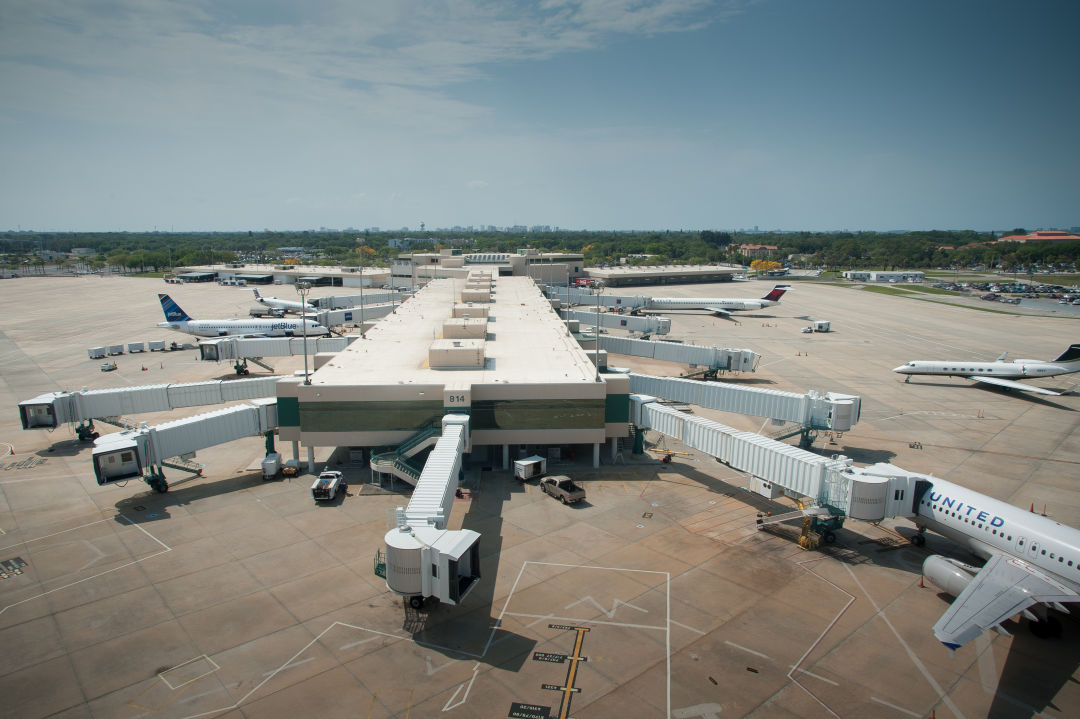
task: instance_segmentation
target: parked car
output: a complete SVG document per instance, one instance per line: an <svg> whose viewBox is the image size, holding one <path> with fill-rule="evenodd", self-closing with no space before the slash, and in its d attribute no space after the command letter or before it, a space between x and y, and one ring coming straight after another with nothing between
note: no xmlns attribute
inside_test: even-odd
<svg viewBox="0 0 1080 719"><path fill-rule="evenodd" d="M580 501L586 498L586 493L584 489L574 483L569 477L560 475L544 477L540 482L540 488L546 493L558 499L564 504L568 504Z"/></svg>

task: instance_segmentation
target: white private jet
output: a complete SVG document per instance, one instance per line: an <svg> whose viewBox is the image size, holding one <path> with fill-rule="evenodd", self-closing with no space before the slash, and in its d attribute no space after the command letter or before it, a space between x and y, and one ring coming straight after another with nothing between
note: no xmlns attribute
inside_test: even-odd
<svg viewBox="0 0 1080 719"><path fill-rule="evenodd" d="M306 300L306 308L304 302L269 297L263 297L257 288L253 288L254 294L257 302L271 308L297 313L317 311L318 307L315 300Z"/></svg>
<svg viewBox="0 0 1080 719"><path fill-rule="evenodd" d="M925 542L924 531L930 529L966 547L987 561L981 569L940 555L931 555L923 563L923 577L956 599L933 627L934 636L951 649L956 649L989 628L1008 635L1000 623L1019 613L1034 622L1030 628L1037 636L1049 636L1060 632L1060 621L1047 613L1049 608L1068 613L1062 603L1080 602L1080 531L1045 517L940 479L926 476L917 485L914 521L920 530L911 540L920 547Z"/></svg>
<svg viewBox="0 0 1080 719"><path fill-rule="evenodd" d="M776 285L767 295L760 299L724 298L690 298L668 297L650 297L645 309L656 310L668 310L687 309L706 310L715 314L725 316L734 311L752 311L779 304L780 299L786 291L792 288L788 285Z"/></svg>
<svg viewBox="0 0 1080 719"><path fill-rule="evenodd" d="M1017 359L1010 362L1005 362L1006 352L992 362L950 361L912 361L892 370L909 376L904 381L909 383L911 375L959 376L976 381L1012 389L1016 389L1056 396L1062 393L1028 385L1012 380L1061 375L1080 371L1080 344L1072 344L1053 361L1026 359Z"/></svg>
<svg viewBox="0 0 1080 719"><path fill-rule="evenodd" d="M287 320L283 319L241 319L195 320L184 311L166 294L158 294L167 322L158 323L158 327L170 329L201 337L216 337L232 335L251 336L300 336L304 335L315 336L328 334L327 328L310 319Z"/></svg>

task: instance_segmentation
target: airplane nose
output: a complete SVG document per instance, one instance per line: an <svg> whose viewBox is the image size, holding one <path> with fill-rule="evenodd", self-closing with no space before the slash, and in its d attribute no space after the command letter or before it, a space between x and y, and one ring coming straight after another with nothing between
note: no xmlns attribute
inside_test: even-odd
<svg viewBox="0 0 1080 719"><path fill-rule="evenodd" d="M898 373L903 373L907 374L910 373L910 369L907 365L903 365L893 369L892 371Z"/></svg>

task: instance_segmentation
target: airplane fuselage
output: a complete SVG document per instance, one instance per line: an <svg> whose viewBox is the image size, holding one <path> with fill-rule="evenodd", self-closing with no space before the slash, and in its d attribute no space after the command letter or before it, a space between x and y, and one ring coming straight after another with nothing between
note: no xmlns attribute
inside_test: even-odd
<svg viewBox="0 0 1080 719"><path fill-rule="evenodd" d="M299 313L302 312L312 312L316 311L316 307L310 304L305 307L303 303L297 301L285 300L274 297L265 297L257 296L256 301L266 306L276 309Z"/></svg>
<svg viewBox="0 0 1080 719"><path fill-rule="evenodd" d="M900 374L915 375L959 376L965 377L984 376L1012 379L1035 377L1047 377L1075 372L1080 368L1076 363L1060 363L1032 360L1015 360L1011 362L930 361L913 361L892 370Z"/></svg>
<svg viewBox="0 0 1080 719"><path fill-rule="evenodd" d="M913 521L918 525L948 538L984 558L997 554L1007 554L1037 568L1074 590L1080 592L1080 530L952 483L931 477L932 485L919 500Z"/></svg>
<svg viewBox="0 0 1080 719"><path fill-rule="evenodd" d="M653 297L648 300L647 309L666 310L692 309L697 310L746 311L758 310L778 304L778 302L767 300L740 300L728 298L669 298Z"/></svg>
<svg viewBox="0 0 1080 719"><path fill-rule="evenodd" d="M288 320L284 319L262 320L258 319L244 320L192 320L158 323L158 327L166 328L200 337L216 337L234 335L292 336L316 336L328 334L326 328L311 320ZM305 330L301 322L307 325Z"/></svg>

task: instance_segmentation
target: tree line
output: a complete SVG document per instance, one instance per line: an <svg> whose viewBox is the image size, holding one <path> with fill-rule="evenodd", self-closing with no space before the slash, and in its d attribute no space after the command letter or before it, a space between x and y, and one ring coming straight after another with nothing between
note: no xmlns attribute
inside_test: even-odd
<svg viewBox="0 0 1080 719"><path fill-rule="evenodd" d="M614 264L626 256L633 265L676 264L749 263L761 253L743 253L739 247L746 244L774 246L763 259L780 262L794 256L796 264L831 269L897 269L980 265L1008 270L1033 265L1073 266L1080 257L1080 242L1000 243L995 234L971 231L853 232L744 232L673 230L641 232L597 231L556 231L544 233L476 232L464 237L461 233L434 231L415 233L338 231L174 233L0 233L0 251L9 266L42 250L68 253L74 248L92 248L97 254L82 261L91 266L161 271L173 267L239 261L280 262L279 247L304 247L317 255L316 264L356 266L388 263L401 251L390 246L389 241L406 235L415 239L408 252L437 251L448 246L479 252L516 252L526 247L549 252L582 252L587 266ZM1020 227L1009 234L1025 234Z"/></svg>

